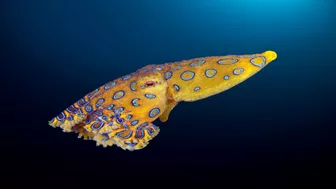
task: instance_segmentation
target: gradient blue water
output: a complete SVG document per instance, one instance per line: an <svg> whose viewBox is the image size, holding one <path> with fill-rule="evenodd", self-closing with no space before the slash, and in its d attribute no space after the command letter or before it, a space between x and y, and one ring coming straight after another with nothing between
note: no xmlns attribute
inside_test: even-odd
<svg viewBox="0 0 336 189"><path fill-rule="evenodd" d="M28 161L37 162L36 156L41 157L36 166L47 172L50 177L66 172L76 175L77 171L84 172L88 169L106 175L115 170L162 170L171 168L178 172L192 170L207 170L206 175L213 175L215 169L221 169L223 174L227 174L233 177L252 174L262 176L268 175L282 177L299 175L304 172L314 177L319 175L321 149L331 150L327 144L330 136L322 133L322 128L335 124L332 114L335 103L335 77L336 5L335 1L295 0L237 0L103 1L67 1L63 0L51 1L32 0L28 1L13 0L4 4L4 31L5 56L3 63L16 74L5 72L3 76L10 84L10 93L19 99L25 122L18 124L20 138L26 139L20 151ZM204 100L191 103L182 103L176 107L166 123L155 122L161 129L160 134L143 150L130 153L114 147L104 149L95 147L94 142L78 140L74 135L62 133L60 129L52 129L47 125L47 121L85 94L108 81L127 74L147 64L156 64L204 56L251 53L258 53L267 50L275 50L278 54L278 59L252 78L231 90ZM98 166L93 168L90 164Z"/></svg>

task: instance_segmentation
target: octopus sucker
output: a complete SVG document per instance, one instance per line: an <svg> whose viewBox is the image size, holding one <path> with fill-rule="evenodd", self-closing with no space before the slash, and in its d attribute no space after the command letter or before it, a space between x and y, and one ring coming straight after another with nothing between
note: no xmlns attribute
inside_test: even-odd
<svg viewBox="0 0 336 189"><path fill-rule="evenodd" d="M277 58L276 52L269 50L262 53L233 55L200 57L181 61L174 61L166 63L154 65L155 64L145 66L131 73L109 82L93 90L67 108L49 121L49 125L55 128L59 127L65 132L72 132L78 134L79 138L95 141L97 146L109 147L114 145L126 150L134 151L145 148L160 132L160 128L152 123L158 118L162 122L168 121L171 111L181 102L191 102L203 99L223 92L243 82L257 73Z"/></svg>

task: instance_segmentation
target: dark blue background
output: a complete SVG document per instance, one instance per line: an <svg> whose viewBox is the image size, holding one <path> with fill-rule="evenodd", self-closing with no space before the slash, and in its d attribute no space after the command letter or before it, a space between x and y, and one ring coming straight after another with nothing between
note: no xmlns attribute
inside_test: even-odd
<svg viewBox="0 0 336 189"><path fill-rule="evenodd" d="M190 179L198 182L204 178L218 178L223 183L261 183L269 181L276 185L292 178L307 180L311 178L318 179L322 171L322 162L328 160L322 154L332 152L331 135L323 132L323 128L331 126L335 123L333 116L335 104L335 81L336 3L330 0L187 0L103 1L33 0L28 1L12 0L2 4L4 27L2 31L3 57L1 61L8 94L16 99L7 108L15 113L15 135L17 147L15 153L20 160L16 162L16 174L22 177L47 180L50 185L66 183L107 182L112 184L122 178L131 182L134 178L147 177L141 184L150 184L153 179ZM124 151L117 147L96 147L94 142L77 139L76 135L61 132L48 126L48 121L75 101L102 84L134 71L142 66L205 56L258 53L271 49L278 53L278 59L252 78L224 93L194 103L181 103L174 109L167 123L154 122L161 128L160 134L143 150L132 152ZM32 177L34 172L41 177Z"/></svg>

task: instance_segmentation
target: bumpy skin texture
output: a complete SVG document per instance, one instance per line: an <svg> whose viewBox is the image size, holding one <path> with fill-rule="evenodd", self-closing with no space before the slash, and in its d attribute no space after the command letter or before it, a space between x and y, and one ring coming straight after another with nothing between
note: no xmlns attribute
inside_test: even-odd
<svg viewBox="0 0 336 189"><path fill-rule="evenodd" d="M75 132L81 137L87 140L95 140L97 145L109 146L116 145L124 149L133 150L143 149L160 131L159 127L155 126L152 122L158 118L163 122L167 121L171 111L179 102L183 101L190 102L206 98L229 89L252 76L278 57L274 51L265 51L264 53L258 54L233 55L221 56L212 56L181 61L157 65L149 65L140 69L135 72L112 81L102 86L91 92L76 102L50 121L49 126L62 128L64 132Z"/></svg>

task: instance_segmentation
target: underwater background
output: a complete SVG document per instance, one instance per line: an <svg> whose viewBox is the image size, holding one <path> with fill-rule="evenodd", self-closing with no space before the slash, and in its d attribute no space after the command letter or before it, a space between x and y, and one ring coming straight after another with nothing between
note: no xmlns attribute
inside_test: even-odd
<svg viewBox="0 0 336 189"><path fill-rule="evenodd" d="M308 182L318 181L325 168L331 168L327 154L334 151L333 136L323 130L335 125L335 80L336 2L331 0L171 0L132 0L99 1L35 0L12 0L3 3L1 14L4 18L2 62L3 68L2 78L6 81L7 94L14 98L14 103L7 101L9 110L16 113L14 120L16 131L13 135L17 148L11 153L20 159L15 164L16 176L33 182L48 181L47 187L67 185L86 186L89 182L112 185L122 181L126 185L138 179L143 179L140 185L152 184L154 180L167 180L160 184L164 185L180 180L198 183L206 180L219 182L223 185L245 183L250 185L264 183L274 186L293 180ZM106 148L95 146L95 142L78 139L75 134L63 133L60 128L54 129L48 125L48 121L84 95L109 81L130 73L148 64L159 64L199 57L235 54L251 54L264 52L273 49L278 55L277 59L254 76L234 88L206 99L190 103L180 103L172 112L167 122L154 121L162 130L144 149L130 152L115 146Z"/></svg>

